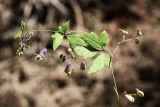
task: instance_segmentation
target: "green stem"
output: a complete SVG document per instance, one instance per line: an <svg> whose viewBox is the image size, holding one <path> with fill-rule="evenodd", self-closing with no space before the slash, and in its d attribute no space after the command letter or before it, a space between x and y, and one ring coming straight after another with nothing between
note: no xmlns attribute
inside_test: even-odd
<svg viewBox="0 0 160 107"><path fill-rule="evenodd" d="M137 39L134 37L129 39L124 39L123 41L119 42L119 46L120 45L123 43L131 41Z"/></svg>
<svg viewBox="0 0 160 107"><path fill-rule="evenodd" d="M38 29L36 30L31 30L31 32L50 32L54 33L58 31L48 30L42 29Z"/></svg>
<svg viewBox="0 0 160 107"><path fill-rule="evenodd" d="M118 102L120 98L119 99L119 94L117 86L115 77L112 65L111 67L111 71L114 84L114 90L117 96Z"/></svg>

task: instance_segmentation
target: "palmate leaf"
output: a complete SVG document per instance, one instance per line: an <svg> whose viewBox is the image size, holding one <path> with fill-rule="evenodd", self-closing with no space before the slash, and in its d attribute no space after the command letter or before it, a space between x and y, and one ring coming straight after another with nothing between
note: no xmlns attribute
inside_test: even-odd
<svg viewBox="0 0 160 107"><path fill-rule="evenodd" d="M85 42L91 46L96 49L101 48L101 45L99 43L99 39L97 35L95 33L91 32L92 33L84 33L82 37L81 35L81 37Z"/></svg>
<svg viewBox="0 0 160 107"><path fill-rule="evenodd" d="M52 44L53 49L54 51L59 47L63 40L63 36L61 34L57 33L56 33L51 36L53 41Z"/></svg>
<svg viewBox="0 0 160 107"><path fill-rule="evenodd" d="M88 72L89 74L92 73L98 72L102 70L105 66L105 65L110 67L111 65L111 56L107 53L101 53L93 62Z"/></svg>
<svg viewBox="0 0 160 107"><path fill-rule="evenodd" d="M109 39L108 35L106 31L104 31L100 33L99 38L99 43L102 47L108 44L109 43Z"/></svg>
<svg viewBox="0 0 160 107"><path fill-rule="evenodd" d="M74 48L74 50L76 54L85 58L90 58L96 55L97 53L98 52L93 52L82 46L78 46Z"/></svg>

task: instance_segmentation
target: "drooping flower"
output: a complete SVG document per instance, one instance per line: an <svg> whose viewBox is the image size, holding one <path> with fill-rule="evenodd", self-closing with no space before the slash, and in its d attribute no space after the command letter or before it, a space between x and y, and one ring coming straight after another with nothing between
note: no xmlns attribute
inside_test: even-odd
<svg viewBox="0 0 160 107"><path fill-rule="evenodd" d="M86 65L85 61L82 61L80 64L80 68L81 70L85 70L86 69Z"/></svg>
<svg viewBox="0 0 160 107"><path fill-rule="evenodd" d="M44 59L45 54L46 56L47 51L47 50L48 49L44 48L40 51L39 55L41 55Z"/></svg>
<svg viewBox="0 0 160 107"><path fill-rule="evenodd" d="M66 65L64 72L69 76L71 75L72 71L72 63L71 65L70 63Z"/></svg>
<svg viewBox="0 0 160 107"><path fill-rule="evenodd" d="M20 42L20 46L16 53L18 56L22 56L23 55L26 48L25 44L21 43Z"/></svg>
<svg viewBox="0 0 160 107"><path fill-rule="evenodd" d="M27 33L29 32L24 32L21 38L21 42L24 43L28 45L29 40L32 38L33 34L33 32Z"/></svg>
<svg viewBox="0 0 160 107"><path fill-rule="evenodd" d="M39 61L43 60L43 59L45 56L47 52L47 49L45 48L43 48L38 55L37 53L36 56L35 60L37 61Z"/></svg>

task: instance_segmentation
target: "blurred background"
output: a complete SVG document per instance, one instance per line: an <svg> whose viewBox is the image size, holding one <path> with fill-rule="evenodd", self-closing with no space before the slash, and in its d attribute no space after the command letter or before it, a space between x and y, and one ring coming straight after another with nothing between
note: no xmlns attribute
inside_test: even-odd
<svg viewBox="0 0 160 107"><path fill-rule="evenodd" d="M143 33L143 37L141 37L139 46L133 42L123 45L119 50L115 56L113 65L121 98L121 105L124 107L160 107L160 55L159 57L160 49L160 0L0 0L0 107L117 107L118 105L116 97L113 88L113 81L109 68L105 71L89 75L79 69L79 63L73 62L74 70L74 76L70 78L65 75L64 70L66 63L60 63L58 56L61 52L66 52L67 48L67 42L63 43L61 48L55 53L49 53L44 61L40 62L35 61L31 51L28 51L23 57L16 57L16 51L19 47L18 42L12 38L19 29L19 24L22 19L26 21L31 29L50 29L57 30L57 26L65 20L70 20L71 24L70 30L79 31L92 31L99 33L104 30L108 32L112 43L108 46L113 50L115 47L117 42L121 39L118 32L118 29L125 29L132 35L136 35L136 31L139 27ZM52 49L50 37L50 33L45 32L41 33L35 33L31 43L32 47L32 51L37 52L42 48L46 47L51 51ZM123 91L131 92L135 92L135 87L143 90L145 94L145 98L136 98L136 103L131 103L124 98Z"/></svg>

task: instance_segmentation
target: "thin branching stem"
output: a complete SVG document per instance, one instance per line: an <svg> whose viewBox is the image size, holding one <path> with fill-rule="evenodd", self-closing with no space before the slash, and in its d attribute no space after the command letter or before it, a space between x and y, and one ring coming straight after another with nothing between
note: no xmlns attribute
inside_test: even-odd
<svg viewBox="0 0 160 107"><path fill-rule="evenodd" d="M54 33L58 31L49 30L43 29L37 29L35 30L31 30L31 32L50 32Z"/></svg>
<svg viewBox="0 0 160 107"><path fill-rule="evenodd" d="M114 90L116 94L119 104L120 106L120 99L117 85L114 73L113 66L110 67L111 71L114 84ZM128 39L123 39L120 43L119 41L116 47L113 51L111 55L112 57L113 58L115 54L118 50L121 44L123 44L123 43L131 41L136 39L136 37Z"/></svg>

